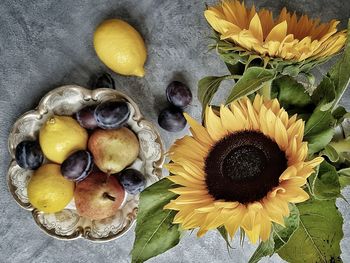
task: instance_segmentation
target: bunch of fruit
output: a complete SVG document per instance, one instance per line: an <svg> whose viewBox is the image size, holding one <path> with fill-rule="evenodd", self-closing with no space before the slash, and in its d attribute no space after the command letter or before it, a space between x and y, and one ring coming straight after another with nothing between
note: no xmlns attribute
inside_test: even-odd
<svg viewBox="0 0 350 263"><path fill-rule="evenodd" d="M167 100L171 105L161 111L158 118L158 122L161 127L166 130L172 132L177 132L183 130L185 127L187 122L183 115L183 109L189 105L192 101L192 94L190 89L186 85L181 82L177 81L172 81L168 86L166 90L166 94Z"/></svg>
<svg viewBox="0 0 350 263"><path fill-rule="evenodd" d="M29 200L32 206L43 212L54 213L62 210L74 199L77 211L81 216L95 220L103 219L114 215L121 205L125 197L125 191L131 194L137 194L145 188L146 180L142 173L136 170L127 168L135 161L139 154L139 142L136 135L125 125L130 116L129 104L124 101L108 101L95 106L88 106L80 110L73 116L63 116L55 115L49 118L39 131L39 141L23 141L16 146L16 160L19 166L25 169L35 170L28 184L27 190ZM43 164L45 157L49 160L48 164Z"/></svg>

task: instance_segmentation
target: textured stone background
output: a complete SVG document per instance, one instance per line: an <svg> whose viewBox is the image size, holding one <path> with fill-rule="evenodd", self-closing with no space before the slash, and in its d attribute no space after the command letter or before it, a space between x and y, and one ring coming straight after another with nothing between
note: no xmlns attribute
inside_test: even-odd
<svg viewBox="0 0 350 263"><path fill-rule="evenodd" d="M96 57L92 45L92 34L98 23L107 18L118 17L126 20L136 27L144 37L148 48L147 74L144 79L122 77L114 74L118 89L133 97L147 118L156 122L158 112L165 104L164 90L169 81L176 79L185 81L196 94L196 82L203 76L225 74L225 67L213 52L208 52L209 37L211 33L203 17L204 1L192 0L171 1L151 0L138 1L102 0L55 0L0 0L0 144L1 167L0 188L0 262L68 262L130 262L129 254L134 237L133 230L118 240L102 244L95 244L82 240L70 242L59 241L47 236L37 227L32 219L31 214L20 208L11 197L6 184L6 172L10 160L7 151L7 137L13 122L24 112L33 108L44 94L57 86L73 83L86 86L91 75L107 70ZM184 237L179 246L148 262L165 262L169 263L190 262L247 262L255 247L244 243L244 250L240 247L236 239L230 256L227 252L225 244L216 232L211 232L201 239L197 240L194 235ZM324 21L334 18L342 20L341 26L345 27L347 19L350 15L350 1L340 0L295 1L279 0L258 0L258 7L270 7L278 11L284 6L299 13L305 12ZM341 244L343 252L342 257L345 262L350 262L350 207L343 201L339 200L338 204L344 217L344 238ZM172 134L160 131L167 146L183 134ZM193 116L199 117L200 107L196 99L188 110ZM350 91L345 94L343 102L350 110ZM282 262L277 255L263 262ZM350 199L349 188L343 194ZM320 68L317 73L323 74L326 68Z"/></svg>

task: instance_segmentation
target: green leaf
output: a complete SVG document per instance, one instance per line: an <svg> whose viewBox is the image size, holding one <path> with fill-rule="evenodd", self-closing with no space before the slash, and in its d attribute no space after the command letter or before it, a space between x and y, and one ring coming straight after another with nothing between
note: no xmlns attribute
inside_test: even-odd
<svg viewBox="0 0 350 263"><path fill-rule="evenodd" d="M231 244L230 243L228 234L226 228L223 226L217 228L218 231L225 241L228 248L232 248Z"/></svg>
<svg viewBox="0 0 350 263"><path fill-rule="evenodd" d="M314 180L312 184L313 193L315 197L316 198L320 200L325 200L334 199L340 196L340 186L338 174L334 166L325 161L323 161L320 165L318 173Z"/></svg>
<svg viewBox="0 0 350 263"><path fill-rule="evenodd" d="M342 96L346 89L349 85L350 81L350 21L349 19L348 25L347 36L347 40L345 44L345 48L344 52L341 57L338 61L331 69L328 74L329 78L334 82L336 96L334 105L337 105Z"/></svg>
<svg viewBox="0 0 350 263"><path fill-rule="evenodd" d="M337 171L339 175L343 176L350 177L350 167L348 168L344 168Z"/></svg>
<svg viewBox="0 0 350 263"><path fill-rule="evenodd" d="M264 83L273 79L275 75L274 71L270 69L266 69L259 67L250 67L245 71L243 75L234 86L231 92L226 101L226 105L227 104L243 96L249 95L258 90Z"/></svg>
<svg viewBox="0 0 350 263"><path fill-rule="evenodd" d="M299 211L297 207L293 204L290 204L289 207L290 211L290 215L284 219L285 225L285 227L281 226L282 225L275 224L274 233L274 239L275 247L274 245L275 252L282 248L289 240L291 236L296 230L299 226Z"/></svg>
<svg viewBox="0 0 350 263"><path fill-rule="evenodd" d="M339 181L341 188L342 189L343 189L348 186L350 185L350 177L344 176L339 176Z"/></svg>
<svg viewBox="0 0 350 263"><path fill-rule="evenodd" d="M321 111L326 111L332 108L333 104L334 104L336 95L335 92L335 86L333 82L329 77L325 76L317 88L315 90L312 95L312 99L315 104L319 106Z"/></svg>
<svg viewBox="0 0 350 263"><path fill-rule="evenodd" d="M308 154L311 155L318 152L323 149L324 149L327 144L331 141L334 135L334 130L332 129L327 129L316 134L310 135L304 137L307 142L308 140Z"/></svg>
<svg viewBox="0 0 350 263"><path fill-rule="evenodd" d="M337 125L341 124L344 120L344 119L349 118L350 118L350 113L348 112L347 111L343 106L338 106L338 107L334 109L332 113L333 117L337 120Z"/></svg>
<svg viewBox="0 0 350 263"><path fill-rule="evenodd" d="M294 65L292 65L284 67L281 73L281 74L286 75L290 75L288 76L294 77L298 76L299 72L300 72L300 68L299 67Z"/></svg>
<svg viewBox="0 0 350 263"><path fill-rule="evenodd" d="M337 151L336 151L334 147L333 147L329 144L328 144L321 153L323 155L327 156L330 161L333 162L337 162L339 159L339 155Z"/></svg>
<svg viewBox="0 0 350 263"><path fill-rule="evenodd" d="M343 236L342 228L343 220L335 205L335 200L322 201L318 200L310 200L308 201L297 205L300 213L300 221L299 226L290 239L278 252L280 257L289 262L297 263L312 262L321 262L325 263L332 262L341 262L340 256L341 252L339 243Z"/></svg>
<svg viewBox="0 0 350 263"><path fill-rule="evenodd" d="M284 219L285 223L285 227L275 224L273 232L270 237L266 242L261 242L249 261L249 263L254 263L258 262L261 258L266 256L270 256L277 252L280 249L287 243L291 236L298 227L299 225L299 212L296 206L292 204L289 205L290 211L290 216Z"/></svg>
<svg viewBox="0 0 350 263"><path fill-rule="evenodd" d="M228 69L232 76L233 75L242 75L244 72L244 68L245 68L244 64L240 63L237 63L233 65L226 63L225 63Z"/></svg>
<svg viewBox="0 0 350 263"><path fill-rule="evenodd" d="M274 80L272 86L273 92L278 99L280 103L283 107L287 109L291 106L301 108L305 107L312 103L310 95L306 91L303 85L297 82L294 78L288 76L284 76Z"/></svg>
<svg viewBox="0 0 350 263"><path fill-rule="evenodd" d="M176 185L166 178L165 178L160 181L145 189L140 195L139 212L138 212L136 228L135 232L136 236L131 254L132 254L132 263L141 263L168 250L178 244L180 237L180 232L177 224L172 224L176 212L171 210L164 210L163 207L178 195L169 191L169 189Z"/></svg>
<svg viewBox="0 0 350 263"><path fill-rule="evenodd" d="M345 187L350 185L350 166L349 168L345 168L338 170L339 180L339 184L340 182L341 189L345 188Z"/></svg>
<svg viewBox="0 0 350 263"><path fill-rule="evenodd" d="M222 81L228 78L230 76L210 76L203 78L199 81L198 86L198 98L201 103L203 108L210 103L218 89Z"/></svg>
<svg viewBox="0 0 350 263"><path fill-rule="evenodd" d="M337 154L349 152L350 150L350 137L336 141L333 141L329 144L339 153Z"/></svg>
<svg viewBox="0 0 350 263"><path fill-rule="evenodd" d="M269 238L267 241L263 242L260 243L258 247L250 258L248 263L256 263L260 261L260 259L266 256L271 256L274 252L275 254L274 245L274 239L272 235L271 234Z"/></svg>
<svg viewBox="0 0 350 263"><path fill-rule="evenodd" d="M312 154L318 152L324 148L332 139L334 134L334 126L336 121L332 115L330 110L326 111L321 111L320 109L316 108L306 123L305 128L304 134L304 138L308 143L309 154Z"/></svg>

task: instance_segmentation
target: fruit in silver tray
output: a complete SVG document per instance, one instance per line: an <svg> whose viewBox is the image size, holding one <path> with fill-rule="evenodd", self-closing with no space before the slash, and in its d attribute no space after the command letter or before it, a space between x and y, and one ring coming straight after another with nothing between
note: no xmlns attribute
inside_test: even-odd
<svg viewBox="0 0 350 263"><path fill-rule="evenodd" d="M77 210L80 215L89 219L95 220L99 220L110 217L116 214L123 201L126 193L115 177L107 175L101 172L92 172L86 179L82 181L77 183L74 193L74 198Z"/></svg>
<svg viewBox="0 0 350 263"><path fill-rule="evenodd" d="M108 174L112 174L117 173L121 171L134 162L137 157L139 153L139 142L136 135L129 129L125 127L119 129L109 130L96 129L91 135L88 142L88 150L92 153L96 166L102 171Z"/></svg>
<svg viewBox="0 0 350 263"><path fill-rule="evenodd" d="M19 143L16 147L15 154L15 158L18 165L23 168L26 169L34 170L40 167L44 159L44 156L42 152L41 148L38 142L36 141L31 141L27 140Z"/></svg>
<svg viewBox="0 0 350 263"><path fill-rule="evenodd" d="M126 169L116 175L118 180L124 188L127 193L135 195L143 191L146 185L146 181L144 176L140 171L133 169Z"/></svg>
<svg viewBox="0 0 350 263"><path fill-rule="evenodd" d="M114 129L122 127L127 121L130 115L130 110L127 103L124 101L108 101L103 103L102 103L96 107L94 115L98 126L103 129Z"/></svg>
<svg viewBox="0 0 350 263"><path fill-rule="evenodd" d="M93 166L93 160L92 156L89 151L84 150L80 150L76 152L75 152L68 157L61 165L61 172L64 177L69 180L78 182L84 179L89 175L92 170Z"/></svg>
<svg viewBox="0 0 350 263"><path fill-rule="evenodd" d="M87 106L83 108L76 113L75 116L79 124L83 127L87 129L94 129L98 127L96 119L94 114L96 106Z"/></svg>

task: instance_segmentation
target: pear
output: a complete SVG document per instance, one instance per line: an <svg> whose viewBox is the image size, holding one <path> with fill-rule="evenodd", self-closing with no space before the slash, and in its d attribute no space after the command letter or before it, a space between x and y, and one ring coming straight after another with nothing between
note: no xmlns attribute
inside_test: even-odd
<svg viewBox="0 0 350 263"><path fill-rule="evenodd" d="M94 161L98 168L102 171L107 174L111 174L118 173L131 164L135 161L139 153L139 142L135 134L129 129L125 127L118 129L106 130L98 129L93 132L89 139L88 144L88 148L94 157Z"/></svg>
<svg viewBox="0 0 350 263"><path fill-rule="evenodd" d="M109 176L103 173L99 172L93 172L85 179L81 181L76 184L76 188L74 194L74 198L77 210L80 216L94 220L100 220L115 215L120 207L123 201L125 196L125 192L123 188L119 183L117 179L113 176Z"/></svg>

